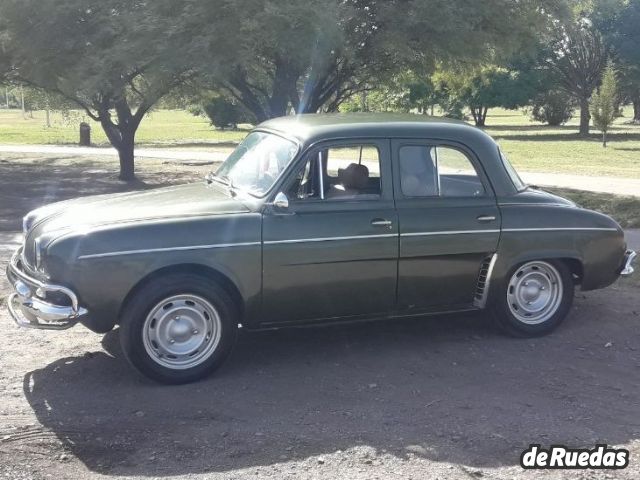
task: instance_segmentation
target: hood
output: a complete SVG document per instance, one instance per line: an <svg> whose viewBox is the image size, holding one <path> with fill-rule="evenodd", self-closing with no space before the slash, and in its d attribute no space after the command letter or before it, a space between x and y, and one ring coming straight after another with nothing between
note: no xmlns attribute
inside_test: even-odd
<svg viewBox="0 0 640 480"><path fill-rule="evenodd" d="M25 218L25 226L29 231L25 244L25 253L28 258L32 246L36 238L42 237L44 246L61 235L76 231L87 231L105 225L170 218L182 218L190 216L233 214L249 212L249 208L238 199L229 196L225 190L214 184L202 182L128 193L122 193L85 197L51 204L32 211Z"/></svg>

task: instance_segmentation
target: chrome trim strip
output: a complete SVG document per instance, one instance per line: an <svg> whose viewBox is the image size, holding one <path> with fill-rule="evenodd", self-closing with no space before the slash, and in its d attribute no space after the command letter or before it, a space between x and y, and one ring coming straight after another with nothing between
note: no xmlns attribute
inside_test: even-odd
<svg viewBox="0 0 640 480"><path fill-rule="evenodd" d="M205 249L226 248L246 246L259 246L261 242L243 242L239 243L232 243L188 246L180 247L169 247L120 251L82 255L78 257L79 260L86 259L149 253L172 251L184 251ZM389 238L398 236L398 232L388 234L362 235L349 236L329 237L276 240L264 241L264 245L305 243L362 239ZM412 237L442 235L471 234L500 233L501 229L486 229L482 230L464 230L403 233L399 237ZM571 228L557 228L521 228L503 229L502 232L549 231L618 231L614 228L589 228L585 227Z"/></svg>
<svg viewBox="0 0 640 480"><path fill-rule="evenodd" d="M498 233L501 231L498 229L486 229L482 230L466 230L444 231L422 232L401 233L401 237L429 236L436 235L464 234L487 233Z"/></svg>
<svg viewBox="0 0 640 480"><path fill-rule="evenodd" d="M573 206L569 204L559 203L500 203L496 204L500 207L505 206L538 206L536 207L545 206L569 207L573 208Z"/></svg>
<svg viewBox="0 0 640 480"><path fill-rule="evenodd" d="M502 231L505 232L511 232L540 231L619 231L615 228L595 227L540 227L538 228L503 228Z"/></svg>
<svg viewBox="0 0 640 480"><path fill-rule="evenodd" d="M320 195L321 200L325 200L324 187L324 177L323 179L324 174L322 166L322 155L320 151L319 150L317 157L317 166L319 179Z"/></svg>
<svg viewBox="0 0 640 480"><path fill-rule="evenodd" d="M312 238L296 239L280 240L264 241L264 245L283 244L304 243L347 240L362 239L387 238L396 237L398 236L397 232L392 234L383 234L367 235L353 236L331 237Z"/></svg>
<svg viewBox="0 0 640 480"><path fill-rule="evenodd" d="M215 244L209 245L199 245L179 247L169 247L120 251L102 253L82 255L78 257L79 260L84 259L99 258L137 254L173 251L184 251L206 249L224 248L246 246L259 246L261 242L244 242L240 243Z"/></svg>
<svg viewBox="0 0 640 480"><path fill-rule="evenodd" d="M474 305L480 308L485 308L487 301L489 292L491 280L493 270L498 257L497 253L494 253L490 261L489 265L487 269L487 273L483 292L481 298L476 301L474 301Z"/></svg>
<svg viewBox="0 0 640 480"><path fill-rule="evenodd" d="M633 265L632 265L637 255L636 251L628 250L625 254L625 261L622 269L620 272L620 276L629 276L634 273L634 269Z"/></svg>

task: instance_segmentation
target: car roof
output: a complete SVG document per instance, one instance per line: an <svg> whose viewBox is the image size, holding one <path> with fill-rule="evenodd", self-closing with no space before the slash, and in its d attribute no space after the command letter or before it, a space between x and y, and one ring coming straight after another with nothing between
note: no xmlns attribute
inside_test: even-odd
<svg viewBox="0 0 640 480"><path fill-rule="evenodd" d="M517 191L500 158L498 147L493 139L481 129L458 120L414 114L372 113L339 113L337 114L307 114L275 118L264 122L256 127L256 130L269 131L297 141L302 145L302 152L316 143L326 140L341 140L375 138L417 139L431 141L443 141L452 142L466 147L473 152L482 165L498 195L512 194Z"/></svg>
<svg viewBox="0 0 640 480"><path fill-rule="evenodd" d="M462 141L464 139L473 141L494 142L491 138L481 130L462 121L439 117L432 117L424 115L387 113L334 113L332 114L311 114L295 115L275 118L264 122L256 127L260 130L269 130L281 133L295 138L302 143L312 143L320 140L334 138L349 138L378 136L390 138L433 138Z"/></svg>

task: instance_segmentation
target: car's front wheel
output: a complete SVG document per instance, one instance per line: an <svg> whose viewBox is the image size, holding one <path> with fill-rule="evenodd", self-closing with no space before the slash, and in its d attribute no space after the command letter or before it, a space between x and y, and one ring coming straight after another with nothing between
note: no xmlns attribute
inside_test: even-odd
<svg viewBox="0 0 640 480"><path fill-rule="evenodd" d="M493 313L498 324L503 330L512 335L530 337L544 335L554 330L568 314L573 300L574 292L573 278L570 270L563 262L552 260L536 260L517 265L510 272L496 294L493 305Z"/></svg>
<svg viewBox="0 0 640 480"><path fill-rule="evenodd" d="M128 361L144 375L157 381L173 384L187 383L204 377L220 366L229 354L235 341L238 321L237 309L228 293L211 279L202 276L189 274L174 274L155 279L137 291L125 308L121 319L120 338L123 351Z"/></svg>

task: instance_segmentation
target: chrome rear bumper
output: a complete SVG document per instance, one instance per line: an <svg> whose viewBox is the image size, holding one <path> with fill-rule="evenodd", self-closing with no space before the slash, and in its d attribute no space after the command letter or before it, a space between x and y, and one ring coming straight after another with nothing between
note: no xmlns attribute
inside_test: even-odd
<svg viewBox="0 0 640 480"><path fill-rule="evenodd" d="M637 256L636 252L631 250L626 251L624 259L623 266L620 272L620 275L627 276L631 275L634 271L632 264Z"/></svg>
<svg viewBox="0 0 640 480"><path fill-rule="evenodd" d="M13 255L7 268L7 276L15 291L8 298L8 310L14 321L21 327L52 330L63 330L74 326L88 311L84 308L79 306L77 295L67 287L42 282L25 273L21 267L21 249L18 249ZM47 293L56 293L68 298L68 305L60 305L46 301Z"/></svg>

